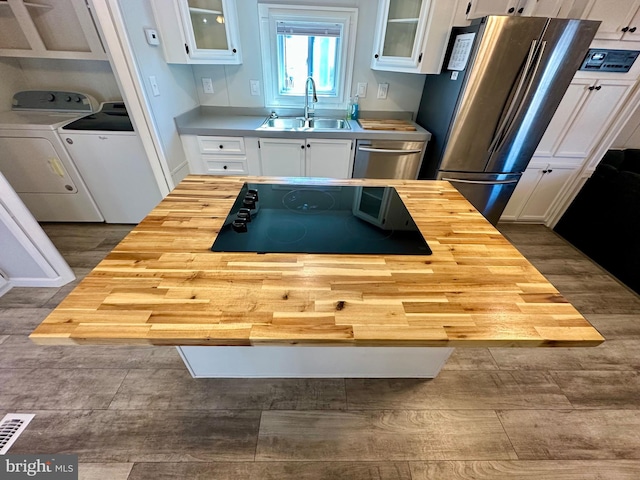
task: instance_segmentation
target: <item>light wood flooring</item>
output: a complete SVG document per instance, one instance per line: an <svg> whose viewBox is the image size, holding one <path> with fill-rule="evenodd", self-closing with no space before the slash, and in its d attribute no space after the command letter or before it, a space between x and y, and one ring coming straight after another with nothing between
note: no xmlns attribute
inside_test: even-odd
<svg viewBox="0 0 640 480"><path fill-rule="evenodd" d="M275 379L271 380L191 379L173 347L46 347L33 344L26 337L72 288L15 288L0 298L0 418L9 412L36 412L35 418L9 453L79 453L81 479L176 479L381 480L472 479L635 480L640 478L640 298L554 233L541 226L501 225L500 229L608 340L597 348L501 349L457 349L439 376L434 380L384 379ZM45 229L80 278L87 273L130 230L129 226L110 225L48 224Z"/></svg>

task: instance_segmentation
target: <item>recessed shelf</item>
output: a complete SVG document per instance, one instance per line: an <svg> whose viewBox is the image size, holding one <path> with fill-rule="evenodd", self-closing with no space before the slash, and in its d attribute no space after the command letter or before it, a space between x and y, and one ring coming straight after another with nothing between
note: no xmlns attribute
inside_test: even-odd
<svg viewBox="0 0 640 480"><path fill-rule="evenodd" d="M204 14L221 15L222 11L208 9L193 7L189 7L189 11L192 13L200 14Z"/></svg>
<svg viewBox="0 0 640 480"><path fill-rule="evenodd" d="M43 4L38 4L26 2L23 2L24 5L28 7L38 8L45 9L52 9L53 7L54 6ZM0 5L9 5L8 1L6 0L0 0Z"/></svg>

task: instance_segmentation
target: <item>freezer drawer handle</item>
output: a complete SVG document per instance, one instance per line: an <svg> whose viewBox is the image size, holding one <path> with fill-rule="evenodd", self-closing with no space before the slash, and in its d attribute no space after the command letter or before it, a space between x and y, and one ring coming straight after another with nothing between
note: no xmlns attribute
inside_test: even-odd
<svg viewBox="0 0 640 480"><path fill-rule="evenodd" d="M518 182L518 179L514 180L494 181L469 180L462 179L442 178L442 180L452 182L462 183L475 184L493 185L510 184L514 184Z"/></svg>
<svg viewBox="0 0 640 480"><path fill-rule="evenodd" d="M358 149L361 151L381 153L395 153L406 154L421 153L422 150L418 149L405 150L401 149L387 149L367 147L363 146L359 146Z"/></svg>

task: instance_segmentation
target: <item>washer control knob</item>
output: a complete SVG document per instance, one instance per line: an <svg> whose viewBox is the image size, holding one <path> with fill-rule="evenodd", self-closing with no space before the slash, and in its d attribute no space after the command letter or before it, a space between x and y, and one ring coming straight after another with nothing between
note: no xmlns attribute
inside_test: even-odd
<svg viewBox="0 0 640 480"><path fill-rule="evenodd" d="M55 101L56 98L54 94L53 93L49 93L47 96L47 101L51 102Z"/></svg>
<svg viewBox="0 0 640 480"><path fill-rule="evenodd" d="M82 101L81 97L77 96L75 98L75 102L78 103L82 102Z"/></svg>
<svg viewBox="0 0 640 480"><path fill-rule="evenodd" d="M65 99L66 102L71 102L72 99L71 96L66 96Z"/></svg>

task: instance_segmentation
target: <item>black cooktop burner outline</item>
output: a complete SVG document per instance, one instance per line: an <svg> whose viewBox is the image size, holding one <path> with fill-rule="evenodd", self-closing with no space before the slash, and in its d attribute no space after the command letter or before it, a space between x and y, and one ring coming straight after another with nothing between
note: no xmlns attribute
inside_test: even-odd
<svg viewBox="0 0 640 480"><path fill-rule="evenodd" d="M396 191L394 187L333 186L306 184L244 184L210 250L219 252L292 253L327 254L406 255L430 255L432 252ZM286 203L295 197L294 208ZM377 210L371 211L371 197ZM292 235L291 241L286 237ZM287 224L291 230L287 232Z"/></svg>

